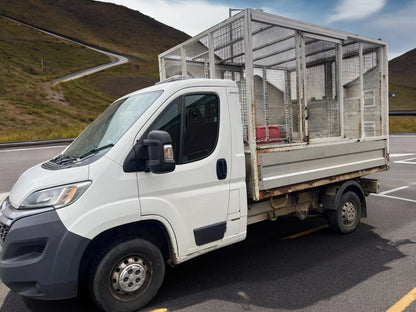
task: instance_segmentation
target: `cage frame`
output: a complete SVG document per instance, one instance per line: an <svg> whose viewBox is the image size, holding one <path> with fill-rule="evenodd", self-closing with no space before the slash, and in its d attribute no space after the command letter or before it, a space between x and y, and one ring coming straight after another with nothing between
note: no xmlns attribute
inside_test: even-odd
<svg viewBox="0 0 416 312"><path fill-rule="evenodd" d="M287 150L303 148L312 145L327 145L337 141L344 142L352 142L381 139L386 141L386 150L388 154L388 80L387 43L383 41L299 21L253 9L246 9L233 16L159 55L159 72L161 82L167 78L166 69L166 62L171 55L176 55L180 60L182 76L188 76L188 66L205 56L206 78L216 78L216 71L218 66L229 66L234 77L234 69L239 66L245 68L240 72L245 78L244 90L247 109L246 123L247 129L246 155L250 160L250 177L251 185L249 189L255 200L260 199L260 187L261 173L259 172L258 155L283 149ZM277 26L294 31L296 75L296 98L298 102L298 130L299 142L278 146L258 144L256 137L256 112L254 94L254 69L260 67L253 64L260 59L253 56L255 52L273 45L288 38L280 38L253 49L253 36L257 34L253 29L253 24L257 22L269 26L256 31L261 32ZM327 138L309 138L309 131L307 89L306 39L323 41L335 44L335 56L337 64L335 69L337 102L339 109L339 135ZM366 122L364 114L365 109L364 86L364 55L369 52L364 49L364 45L374 45L379 63L380 79L380 135L368 138L365 133ZM359 136L353 139L345 137L345 127L343 82L343 60L347 57L358 57L359 63L359 73L358 78L360 91L359 102ZM232 28L233 23L243 21L243 38L232 39L221 46L215 46L214 34L227 26ZM190 57L186 53L187 48L201 41L205 40L207 44L207 50ZM343 53L343 46L358 44L358 52L348 56ZM218 60L217 52L229 46L231 55L226 58ZM233 46L241 41L245 50L237 54L233 54ZM243 57L244 63L236 64L228 61ZM277 67L281 64L274 64L266 68ZM266 127L266 138L269 134L268 124ZM263 88L266 95L267 87L263 83ZM269 58L266 54L263 59ZM283 50L278 52L284 54Z"/></svg>

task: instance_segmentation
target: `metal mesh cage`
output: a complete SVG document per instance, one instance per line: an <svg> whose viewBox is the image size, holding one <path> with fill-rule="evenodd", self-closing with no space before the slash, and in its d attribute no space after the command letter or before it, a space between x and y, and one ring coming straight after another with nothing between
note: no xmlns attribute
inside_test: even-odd
<svg viewBox="0 0 416 312"><path fill-rule="evenodd" d="M382 130L381 87L381 63L377 60L379 59L380 47L373 44L366 44L358 42L347 42L343 48L343 81L345 117L345 136L351 138L380 136L384 134Z"/></svg>
<svg viewBox="0 0 416 312"><path fill-rule="evenodd" d="M330 140L337 138L364 138L384 135L381 96L381 79L382 67L379 61L382 45L348 36L326 29L319 31L305 31L305 25L296 29L297 24L277 19L271 20L269 15L265 14L265 20L249 18L250 9L231 18L164 54L160 59L161 78L165 79L177 75L184 75L196 78L207 78L230 79L238 82L245 140L249 142L249 132L254 131L255 144L258 149L274 145Z"/></svg>
<svg viewBox="0 0 416 312"><path fill-rule="evenodd" d="M252 39L254 74L253 80L255 105L256 126L258 131L257 140L257 144L281 144L299 141L299 134L297 125L299 120L296 111L297 107L296 96L296 90L297 86L296 79L291 79L291 73L296 73L295 30L259 22L252 22L252 28L253 32ZM293 99L291 93L295 95Z"/></svg>
<svg viewBox="0 0 416 312"><path fill-rule="evenodd" d="M229 23L213 31L207 35L198 37L190 42L186 45L173 50L161 59L161 75L166 79L178 75L188 76L194 78L213 78L239 80L244 69L245 59L245 55L243 29L244 19L239 19ZM213 61L215 65L214 75L211 74L210 65Z"/></svg>
<svg viewBox="0 0 416 312"><path fill-rule="evenodd" d="M385 141L388 134L388 117L386 44L380 41L277 16L256 10L247 9L164 53L159 56L160 75L162 80L178 75L200 78L228 79L236 81L238 87L247 165L248 194L255 200L261 199L260 190L291 184L311 178L316 179L322 177L320 169L315 166L320 163L323 153L333 153L328 159L337 173L343 171L345 167L342 143L367 146L365 141ZM375 161L373 151L366 156L360 154L358 161L370 167ZM297 171L300 165L313 169L306 173ZM379 164L385 164L381 156Z"/></svg>
<svg viewBox="0 0 416 312"><path fill-rule="evenodd" d="M219 65L223 65L238 66L233 70L241 71L238 67L243 65L245 62L244 55L245 57L244 40L244 19L239 19L236 21L228 24L213 32L213 42L215 54L219 61ZM216 78L222 78L221 76Z"/></svg>
<svg viewBox="0 0 416 312"><path fill-rule="evenodd" d="M308 134L310 139L340 137L340 106L337 97L337 79L336 75L338 63L336 56L337 43L311 38L305 38L305 45L306 69L306 99L308 119Z"/></svg>
<svg viewBox="0 0 416 312"><path fill-rule="evenodd" d="M364 77L363 88L363 92L364 122L364 133L365 137L382 136L382 131L381 100L380 96L381 92L380 79L380 66L378 60L377 51L375 46L367 45L363 57Z"/></svg>

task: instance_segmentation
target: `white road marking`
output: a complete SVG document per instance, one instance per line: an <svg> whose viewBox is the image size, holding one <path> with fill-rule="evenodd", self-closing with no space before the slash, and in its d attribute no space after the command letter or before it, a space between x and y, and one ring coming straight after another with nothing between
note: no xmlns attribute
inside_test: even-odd
<svg viewBox="0 0 416 312"><path fill-rule="evenodd" d="M404 186L396 188L382 192L378 194L376 194L372 193L371 195L378 197L384 197L386 198L400 200L409 202L416 203L416 200L400 197L395 196L387 195L388 194L399 191L405 189L409 188L410 184L409 186ZM411 185L412 185L416 183L411 183Z"/></svg>
<svg viewBox="0 0 416 312"><path fill-rule="evenodd" d="M399 200L415 203L416 203L416 200L415 200L404 198L394 196L379 194L370 194L377 197L384 197L386 198Z"/></svg>
<svg viewBox="0 0 416 312"><path fill-rule="evenodd" d="M413 153L394 153L390 154L390 156L391 158L402 157L412 156L416 154Z"/></svg>
<svg viewBox="0 0 416 312"><path fill-rule="evenodd" d="M409 164L416 165L416 158L411 158L407 159L398 161L394 161L394 163L403 164Z"/></svg>
<svg viewBox="0 0 416 312"><path fill-rule="evenodd" d="M408 188L410 186L402 186L404 187L399 187L394 189L382 192L381 191L379 195L384 195L394 192L404 189Z"/></svg>

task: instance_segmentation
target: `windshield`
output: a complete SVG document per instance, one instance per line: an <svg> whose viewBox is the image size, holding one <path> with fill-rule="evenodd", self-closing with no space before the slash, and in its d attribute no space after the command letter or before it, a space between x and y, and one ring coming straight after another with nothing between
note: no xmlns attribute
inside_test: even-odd
<svg viewBox="0 0 416 312"><path fill-rule="evenodd" d="M121 99L113 103L96 119L87 127L67 149L63 155L72 158L82 158L102 150L109 150L122 136L142 115L164 91L154 91L135 95Z"/></svg>

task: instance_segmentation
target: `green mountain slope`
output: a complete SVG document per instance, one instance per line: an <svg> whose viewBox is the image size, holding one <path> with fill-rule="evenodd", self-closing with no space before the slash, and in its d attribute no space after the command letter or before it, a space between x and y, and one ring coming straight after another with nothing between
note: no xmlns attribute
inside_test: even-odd
<svg viewBox="0 0 416 312"><path fill-rule="evenodd" d="M152 57L188 38L186 34L161 23L145 15L122 6L88 0L11 0L0 0L0 13L46 29L114 51L124 54L154 61Z"/></svg>
<svg viewBox="0 0 416 312"><path fill-rule="evenodd" d="M14 18L26 23L127 56L130 62L80 79L52 87L45 82L79 69L108 62L107 57L74 44L69 44L0 18L0 53L1 57L0 80L0 142L5 141L75 136L111 102L118 97L132 91L155 83L158 79L157 54L189 38L185 33L178 31L140 13L121 6L87 0L0 0L0 14ZM78 54L85 55L79 58Z"/></svg>
<svg viewBox="0 0 416 312"><path fill-rule="evenodd" d="M390 110L416 110L416 48L404 54L389 61L389 70L390 92L396 95L390 99Z"/></svg>
<svg viewBox="0 0 416 312"><path fill-rule="evenodd" d="M397 57L389 61L389 74L390 82L396 84L414 88L416 88L416 49L413 49L400 56Z"/></svg>
<svg viewBox="0 0 416 312"><path fill-rule="evenodd" d="M404 54L389 61L389 90L390 94L395 94L389 98L390 110L416 110L416 48ZM390 117L390 132L416 132L416 117L412 116L408 117Z"/></svg>
<svg viewBox="0 0 416 312"><path fill-rule="evenodd" d="M0 141L18 140L35 138L69 136L77 134L90 119L84 117L92 113L87 113L91 108L86 107L81 110L67 102L65 97L59 89L53 89L49 81L53 79L81 69L95 66L101 64L107 63L111 60L106 56L72 43L58 39L31 29L23 25L0 18ZM98 109L94 108L92 115L98 114L104 107Z"/></svg>

